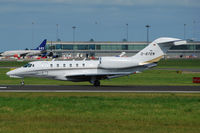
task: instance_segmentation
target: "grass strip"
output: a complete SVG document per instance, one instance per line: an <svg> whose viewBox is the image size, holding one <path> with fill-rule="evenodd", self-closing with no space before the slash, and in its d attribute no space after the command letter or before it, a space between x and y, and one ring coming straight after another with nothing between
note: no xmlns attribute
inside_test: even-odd
<svg viewBox="0 0 200 133"><path fill-rule="evenodd" d="M154 133L159 132L166 133L171 132L194 133L200 133L200 94L177 94L143 93L145 94L137 93L0 93L0 132L12 133L33 132L45 132L52 133L57 132L62 133L66 132L83 133L88 133L92 132L97 133L110 133L123 132L127 133L138 132L147 133L145 132Z"/></svg>
<svg viewBox="0 0 200 133"><path fill-rule="evenodd" d="M184 85L189 86L200 85L200 84L195 84L192 82L192 78L195 77L199 77L200 75L199 73L177 73L177 71L165 70L147 70L142 73L136 74L135 74L128 76L118 78L107 80L102 80L101 83L103 85L118 85L116 86L123 85L168 85L175 86L173 85L186 86ZM25 84L30 85L90 85L90 83L88 82L79 82L63 81L59 81L50 79L40 78L24 78L25 80ZM6 74L7 70L8 72L10 70L7 68L0 68L0 84L5 85L15 85L20 84L21 79L17 79L8 77Z"/></svg>

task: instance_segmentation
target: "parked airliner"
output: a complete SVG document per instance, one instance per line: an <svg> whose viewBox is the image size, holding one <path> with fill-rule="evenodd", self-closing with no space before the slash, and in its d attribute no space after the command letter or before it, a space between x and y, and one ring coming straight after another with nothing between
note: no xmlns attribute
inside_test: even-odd
<svg viewBox="0 0 200 133"><path fill-rule="evenodd" d="M47 42L46 38L36 49L28 50L18 50L6 51L2 53L1 52L1 56L7 57L11 57L11 56L19 58L27 56L38 55L42 54L45 50L46 40Z"/></svg>
<svg viewBox="0 0 200 133"><path fill-rule="evenodd" d="M16 69L8 72L7 73L8 76L16 78L31 77L41 77L54 79L59 80L65 80L77 82L84 81L88 81L95 86L100 86L100 80L109 79L128 75L140 72L153 67L156 66L158 61L162 58L170 47L174 45L179 45L186 44L186 41L175 38L171 38L163 37L157 39L151 43L146 47L135 55L130 57L101 57L97 60L83 60L79 61L75 60L69 61L54 61L56 60L48 61L37 61L31 62L22 67Z"/></svg>

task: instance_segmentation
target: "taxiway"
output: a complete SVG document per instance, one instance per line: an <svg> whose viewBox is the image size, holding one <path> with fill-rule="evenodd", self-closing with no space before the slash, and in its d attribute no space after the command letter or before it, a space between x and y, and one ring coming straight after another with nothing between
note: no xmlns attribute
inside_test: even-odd
<svg viewBox="0 0 200 133"><path fill-rule="evenodd" d="M200 93L200 86L106 86L96 87L88 85L81 85L83 86L75 85L23 85L25 86L17 85L1 85L0 88L0 92L142 92L140 93L145 92L153 92L158 93L156 92L165 93Z"/></svg>

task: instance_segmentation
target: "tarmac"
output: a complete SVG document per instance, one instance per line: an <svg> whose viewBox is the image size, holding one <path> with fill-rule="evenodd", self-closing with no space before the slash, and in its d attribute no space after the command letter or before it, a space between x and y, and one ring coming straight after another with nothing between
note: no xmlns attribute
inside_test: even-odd
<svg viewBox="0 0 200 133"><path fill-rule="evenodd" d="M200 93L200 86L105 86L95 87L91 85L68 85L0 85L0 92L129 92L148 93Z"/></svg>

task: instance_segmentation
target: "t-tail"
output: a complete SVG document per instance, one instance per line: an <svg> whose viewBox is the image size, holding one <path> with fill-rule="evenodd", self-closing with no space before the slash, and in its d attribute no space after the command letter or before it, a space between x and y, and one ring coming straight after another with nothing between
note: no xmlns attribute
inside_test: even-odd
<svg viewBox="0 0 200 133"><path fill-rule="evenodd" d="M143 65L152 63L156 63L162 58L163 58L166 53L171 47L175 45L176 46L186 44L186 41L184 40L179 39L175 38L171 38L164 37L160 38L159 38L155 40L142 50L135 55L131 57L135 60L137 60L141 63L138 64Z"/></svg>
<svg viewBox="0 0 200 133"><path fill-rule="evenodd" d="M41 51L45 50L45 46L46 46L47 39L46 39L34 50L40 50Z"/></svg>

